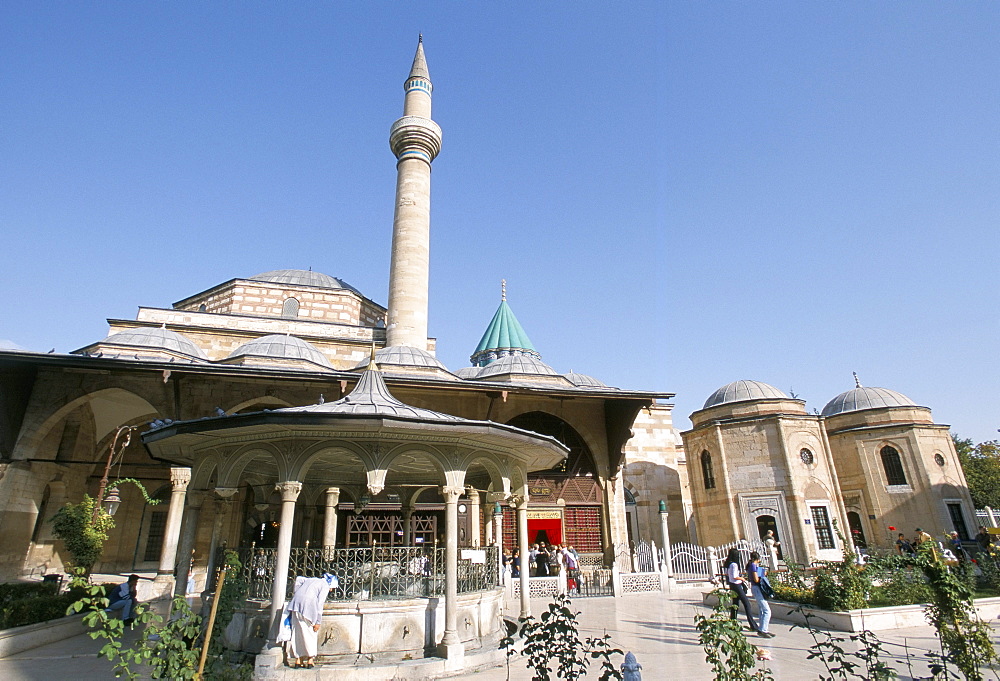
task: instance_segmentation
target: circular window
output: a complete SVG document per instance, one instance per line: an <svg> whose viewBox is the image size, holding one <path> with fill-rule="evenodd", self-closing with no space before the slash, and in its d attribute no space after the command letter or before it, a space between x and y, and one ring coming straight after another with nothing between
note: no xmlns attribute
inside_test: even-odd
<svg viewBox="0 0 1000 681"><path fill-rule="evenodd" d="M935 453L934 458L934 460L937 464L938 465L942 467L945 465L945 460L942 454L940 453Z"/></svg>
<svg viewBox="0 0 1000 681"><path fill-rule="evenodd" d="M815 461L814 454L808 448L803 448L800 452L800 457L803 463L807 465L812 465Z"/></svg>

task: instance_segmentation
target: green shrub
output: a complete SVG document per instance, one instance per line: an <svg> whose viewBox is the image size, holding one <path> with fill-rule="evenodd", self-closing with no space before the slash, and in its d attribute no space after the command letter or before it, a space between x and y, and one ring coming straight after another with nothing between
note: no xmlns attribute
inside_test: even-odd
<svg viewBox="0 0 1000 681"><path fill-rule="evenodd" d="M10 602L0 609L0 629L4 629L28 625L64 617L68 607L76 599L68 593L60 595L48 595L34 596Z"/></svg>
<svg viewBox="0 0 1000 681"><path fill-rule="evenodd" d="M55 595L57 591L57 584L50 582L30 582L26 583L12 583L0 584L0 608L12 602L29 598Z"/></svg>

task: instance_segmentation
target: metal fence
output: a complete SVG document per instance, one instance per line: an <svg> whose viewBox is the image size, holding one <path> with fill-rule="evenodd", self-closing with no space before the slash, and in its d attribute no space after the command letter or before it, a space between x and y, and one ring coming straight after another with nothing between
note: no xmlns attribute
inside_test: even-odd
<svg viewBox="0 0 1000 681"><path fill-rule="evenodd" d="M704 581L710 579L714 571L714 567L710 563L708 555L708 548L684 542L680 542L670 545L672 573L674 578L678 581Z"/></svg>
<svg viewBox="0 0 1000 681"><path fill-rule="evenodd" d="M329 572L337 577L338 586L330 591L328 600L368 600L416 597L443 596L445 589L445 550L417 547L292 549L289 563L288 594L292 592L296 576L317 577ZM498 571L498 548L492 546L474 551L461 551L458 563L458 593L465 593L488 590L499 584ZM276 567L276 549L242 548L237 552L243 565L242 575L248 583L248 600L269 600Z"/></svg>

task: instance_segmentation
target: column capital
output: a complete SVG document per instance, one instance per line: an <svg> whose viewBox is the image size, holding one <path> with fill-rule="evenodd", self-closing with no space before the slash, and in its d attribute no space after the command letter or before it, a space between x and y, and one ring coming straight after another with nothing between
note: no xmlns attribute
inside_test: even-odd
<svg viewBox="0 0 1000 681"><path fill-rule="evenodd" d="M225 500L229 500L239 491L239 487L216 487L215 492L218 496Z"/></svg>
<svg viewBox="0 0 1000 681"><path fill-rule="evenodd" d="M325 492L328 503L338 504L341 491L340 487L331 487L333 486L326 488Z"/></svg>
<svg viewBox="0 0 1000 681"><path fill-rule="evenodd" d="M444 498L446 503L456 503L461 496L465 493L466 488L462 487L442 486L440 492Z"/></svg>
<svg viewBox="0 0 1000 681"><path fill-rule="evenodd" d="M179 492L186 491L191 479L191 468L187 467L170 467L170 479L172 487L172 491Z"/></svg>
<svg viewBox="0 0 1000 681"><path fill-rule="evenodd" d="M283 501L296 501L302 489L302 483L297 481L285 481L276 483L275 488L281 495Z"/></svg>
<svg viewBox="0 0 1000 681"><path fill-rule="evenodd" d="M528 499L527 495L522 496L518 495L511 495L508 500L510 505L514 506L518 510L527 510L528 506Z"/></svg>

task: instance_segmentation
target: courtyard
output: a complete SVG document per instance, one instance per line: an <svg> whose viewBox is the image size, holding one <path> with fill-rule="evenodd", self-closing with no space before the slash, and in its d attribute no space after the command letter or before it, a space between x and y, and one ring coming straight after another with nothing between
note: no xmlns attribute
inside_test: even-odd
<svg viewBox="0 0 1000 681"><path fill-rule="evenodd" d="M637 656L645 680L676 679L712 679L711 673L698 639L693 617L711 612L701 602L701 589L682 589L673 594L644 594L618 597L582 598L573 601L573 608L578 611L581 638L610 634L614 645ZM0 660L0 677L8 681L45 681L65 677L87 681L112 679L110 663L95 656L100 644L81 634L60 642L37 648ZM772 659L768 664L775 679L814 679L824 672L821 661L805 659L813 642L808 631L774 620L770 628L777 636L767 641L751 636L749 640L770 651ZM930 676L925 661L914 661L912 673L901 659L906 649L921 653L938 648L934 633L929 625L881 632L879 637L893 658L892 664L903 679L924 678ZM508 677L506 668L500 667L461 674L450 678L465 678L477 681L505 681ZM520 659L511 662L510 679L529 679L530 675ZM532 599L531 607L536 616L546 609L546 599ZM304 679L324 678L321 669L297 672ZM991 627L997 632L999 623L991 621ZM587 678L598 678L596 672ZM852 650L850 642L844 648Z"/></svg>

